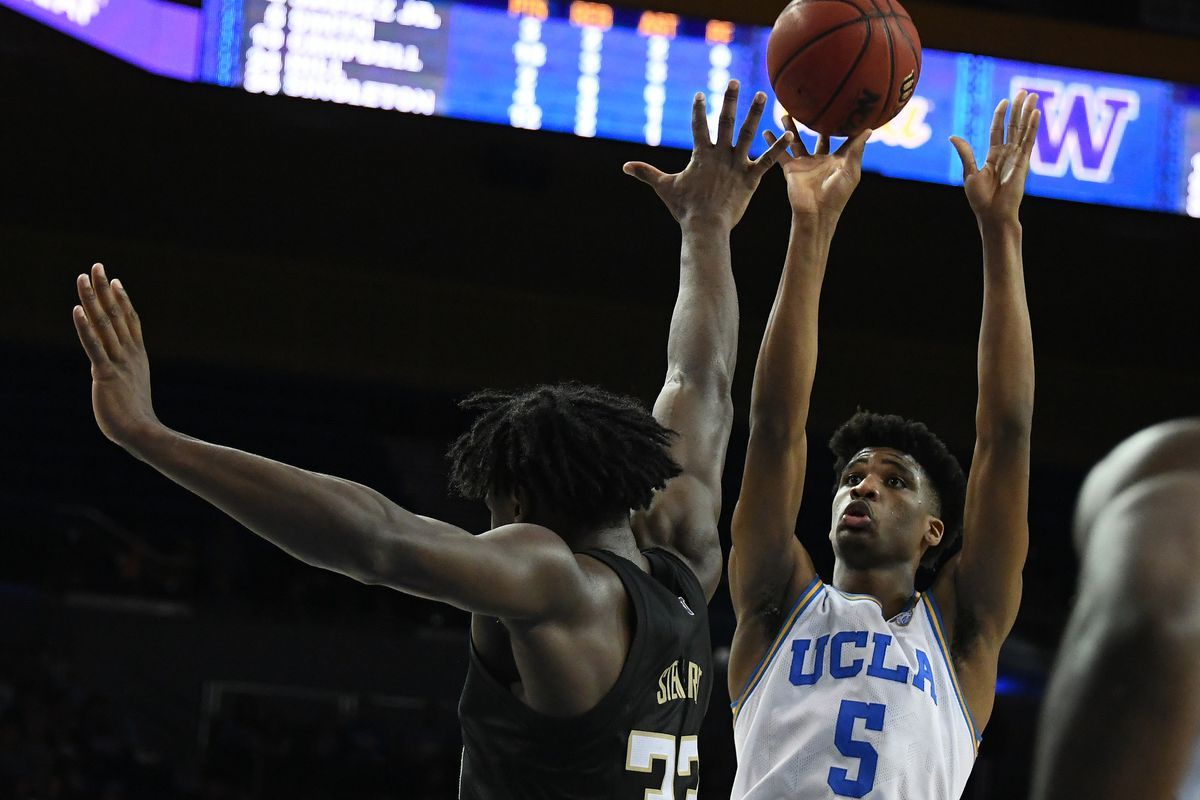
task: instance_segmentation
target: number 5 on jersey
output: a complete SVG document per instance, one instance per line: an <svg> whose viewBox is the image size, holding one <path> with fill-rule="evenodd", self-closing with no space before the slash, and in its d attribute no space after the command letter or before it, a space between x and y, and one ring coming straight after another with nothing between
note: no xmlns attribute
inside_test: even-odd
<svg viewBox="0 0 1200 800"><path fill-rule="evenodd" d="M659 789L646 789L642 800L675 800L674 777L696 776L695 786L687 790L684 800L696 800L698 785L698 737L694 735L681 737L678 741L678 752L676 748L676 737L672 735L640 731L631 731L628 742L626 771L650 773L654 770L654 761L661 760L665 762L663 781Z"/></svg>
<svg viewBox="0 0 1200 800"><path fill-rule="evenodd" d="M864 730L882 732L886 710L886 705L847 700L843 700L840 707L835 733L835 744L841 755L860 760L855 780L850 780L848 770L841 767L833 767L829 770L827 783L838 797L863 798L873 789L878 763L878 752L870 743L853 738L855 722L860 719L864 721Z"/></svg>

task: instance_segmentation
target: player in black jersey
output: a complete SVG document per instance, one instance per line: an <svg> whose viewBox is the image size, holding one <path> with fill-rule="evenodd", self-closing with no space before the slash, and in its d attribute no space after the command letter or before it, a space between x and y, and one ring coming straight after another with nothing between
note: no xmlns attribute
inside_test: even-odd
<svg viewBox="0 0 1200 800"><path fill-rule="evenodd" d="M633 401L577 385L477 395L465 403L480 416L452 450L454 483L465 495L487 499L494 529L476 537L452 525L411 513L364 486L185 437L161 425L151 404L149 369L139 320L120 281L109 282L100 264L79 278L74 323L92 365L94 413L108 438L289 553L310 564L472 611L470 668L460 707L464 742L462 798L558 798L683 797L698 784L697 738L712 681L706 610L722 569L716 528L720 505L720 482L732 415L729 391L735 360L738 316L728 239L762 177L789 142L786 138L755 162L748 155L766 100L759 94L735 143L737 84L729 85L713 145L701 95L693 103L693 157L684 172L670 176L640 162L626 165L627 172L654 187L682 228L681 285L669 336L667 380L650 416Z"/></svg>

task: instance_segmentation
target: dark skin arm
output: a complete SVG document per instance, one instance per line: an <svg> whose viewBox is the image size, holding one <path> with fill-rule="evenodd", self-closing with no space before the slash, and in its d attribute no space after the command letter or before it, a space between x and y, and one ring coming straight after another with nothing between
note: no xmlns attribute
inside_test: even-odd
<svg viewBox="0 0 1200 800"><path fill-rule="evenodd" d="M177 483L229 514L255 533L308 564L338 572L365 583L386 585L414 595L442 601L469 611L519 620L569 620L585 612L589 579L563 540L552 532L534 525L509 525L477 537L447 523L412 514L371 489L349 481L292 467L266 458L187 437L162 425L152 406L149 364L138 316L121 282L109 282L101 265L76 281L81 304L73 310L77 332L91 363L93 408L98 425L108 438Z"/></svg>
<svg viewBox="0 0 1200 800"><path fill-rule="evenodd" d="M763 113L766 95L758 94L735 142L734 135L739 84L732 81L724 99L715 144L711 141L702 94L696 96L693 107L694 151L685 171L671 176L641 162L626 164L625 171L654 188L680 226L682 237L679 296L673 313L668 342L666 379L652 411L659 422L678 433L670 452L683 471L658 493L649 509L634 516L633 527L641 548L664 547L676 552L692 568L710 600L719 583L722 563L717 525L721 510L721 480L733 415L730 391L737 355L738 304L731 263L730 233L740 220L763 175L779 158L789 141L783 141L756 160L749 159L749 150Z"/></svg>
<svg viewBox="0 0 1200 800"><path fill-rule="evenodd" d="M1076 529L1083 557L1078 596L1047 691L1039 729L1031 797L1035 800L1113 800L1131 797L1165 800L1182 799L1181 782L1195 756L1196 737L1200 726L1200 570L1200 419L1168 423L1138 434L1116 450L1088 478L1076 513Z"/></svg>
<svg viewBox="0 0 1200 800"><path fill-rule="evenodd" d="M811 559L793 532L802 497L807 457L806 425L817 360L817 323L819 300L826 264L836 224L860 177L863 151L871 132L867 130L830 155L828 138L821 137L815 153L810 155L797 137L791 153L781 158L794 218L784 268L755 369L750 412L750 438L740 494L733 518L733 546L729 566L730 586L737 622L729 666L729 691L736 699L777 631L787 609L816 575Z"/></svg>
<svg viewBox="0 0 1200 800"><path fill-rule="evenodd" d="M1030 443L1034 396L1034 364L1032 335L1023 276L1019 211L1040 118L1036 95L1017 94L1006 130L1005 119L1009 101L1002 101L994 113L988 157L982 168L977 167L970 144L958 137L952 139L964 165L964 188L980 229L984 258L984 300L978 352L979 393L976 416L977 439L967 488L962 552L943 568L933 590L950 630L958 673L977 726L981 731L993 711L999 649L1014 624L1023 592L1021 574L1029 547L1028 510Z"/></svg>

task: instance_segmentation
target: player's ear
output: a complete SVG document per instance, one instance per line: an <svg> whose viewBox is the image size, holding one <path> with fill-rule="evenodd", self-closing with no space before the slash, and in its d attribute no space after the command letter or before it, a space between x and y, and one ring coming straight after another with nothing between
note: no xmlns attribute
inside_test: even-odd
<svg viewBox="0 0 1200 800"><path fill-rule="evenodd" d="M533 513L535 504L532 497L524 487L517 487L512 494L513 500L514 522L525 522L529 520Z"/></svg>
<svg viewBox="0 0 1200 800"><path fill-rule="evenodd" d="M927 521L927 525L923 540L928 544L929 548L935 547L941 542L945 532L945 527L943 521L936 517L930 516Z"/></svg>

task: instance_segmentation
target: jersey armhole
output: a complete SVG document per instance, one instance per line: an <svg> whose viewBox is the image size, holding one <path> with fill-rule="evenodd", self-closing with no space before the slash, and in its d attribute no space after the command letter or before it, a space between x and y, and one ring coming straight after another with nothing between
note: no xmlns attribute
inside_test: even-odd
<svg viewBox="0 0 1200 800"><path fill-rule="evenodd" d="M939 651L946 666L958 704L972 739L973 750L976 756L982 738L975 724L973 716L961 688L945 633L943 619L939 608L931 592L926 592L920 595L925 605L925 612L935 636Z"/></svg>
<svg viewBox="0 0 1200 800"><path fill-rule="evenodd" d="M751 677L739 695L731 704L735 725L742 706L762 679L779 650L799 618L819 594L824 585L818 575L801 591L800 596L786 616L779 632L752 672Z"/></svg>

